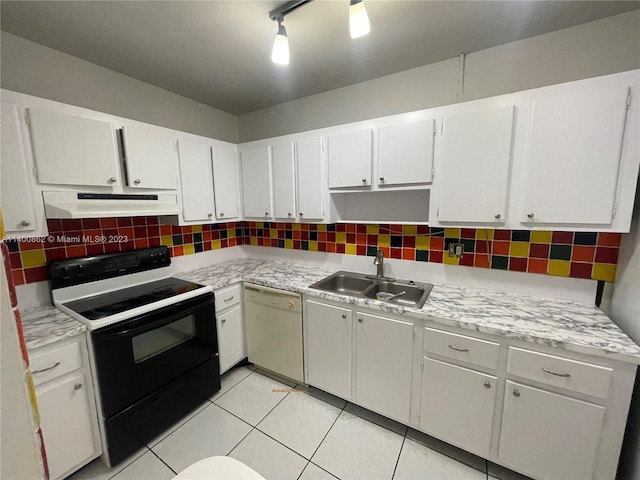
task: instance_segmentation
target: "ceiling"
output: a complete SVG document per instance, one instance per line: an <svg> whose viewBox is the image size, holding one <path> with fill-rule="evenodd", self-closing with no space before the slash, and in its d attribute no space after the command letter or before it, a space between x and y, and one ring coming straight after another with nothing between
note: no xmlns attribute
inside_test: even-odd
<svg viewBox="0 0 640 480"><path fill-rule="evenodd" d="M370 35L353 40L348 36L348 0L317 0L287 15L284 22L289 36L291 60L287 67L270 62L270 53L277 26L267 15L283 1L7 1L1 0L1 29L233 114L239 115L287 101L455 57L462 52L468 53L640 8L639 1L438 1L364 0L372 26Z"/></svg>

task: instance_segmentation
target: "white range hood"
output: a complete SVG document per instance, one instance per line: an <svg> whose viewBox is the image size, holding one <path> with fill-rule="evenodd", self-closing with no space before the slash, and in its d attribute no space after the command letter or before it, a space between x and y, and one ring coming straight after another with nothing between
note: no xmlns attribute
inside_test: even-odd
<svg viewBox="0 0 640 480"><path fill-rule="evenodd" d="M45 208L45 216L49 219L68 219L114 217L143 216L178 215L179 211L176 194L111 194L68 192L42 192Z"/></svg>

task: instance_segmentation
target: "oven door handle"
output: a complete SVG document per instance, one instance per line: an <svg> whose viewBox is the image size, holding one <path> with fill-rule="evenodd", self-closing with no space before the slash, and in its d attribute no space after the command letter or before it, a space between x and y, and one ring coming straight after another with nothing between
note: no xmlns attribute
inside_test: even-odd
<svg viewBox="0 0 640 480"><path fill-rule="evenodd" d="M97 335L104 339L109 339L124 336L134 336L164 326L189 315L196 310L209 304L213 304L213 296L205 296L207 297L194 303L194 299L187 300L170 306L170 312L176 313L170 313L168 317L164 316L158 320L131 328L127 327L130 321L124 321L117 326L103 333L97 332ZM157 312L152 312L153 316L161 314L161 310ZM215 313L211 320L215 322Z"/></svg>

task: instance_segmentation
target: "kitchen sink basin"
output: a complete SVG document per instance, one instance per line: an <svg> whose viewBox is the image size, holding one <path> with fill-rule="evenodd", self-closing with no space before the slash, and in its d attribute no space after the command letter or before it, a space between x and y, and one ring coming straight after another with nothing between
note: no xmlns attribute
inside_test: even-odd
<svg viewBox="0 0 640 480"><path fill-rule="evenodd" d="M340 271L315 283L310 287L322 290L363 298L376 299L388 303L417 308L422 308L434 285L427 283L421 283L405 280L371 276L352 272ZM387 301L378 299L378 293L398 295Z"/></svg>

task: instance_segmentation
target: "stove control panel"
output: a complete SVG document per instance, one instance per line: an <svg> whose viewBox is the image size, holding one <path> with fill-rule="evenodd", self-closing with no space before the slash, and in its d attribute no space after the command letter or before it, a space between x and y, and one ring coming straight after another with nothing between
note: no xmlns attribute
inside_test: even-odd
<svg viewBox="0 0 640 480"><path fill-rule="evenodd" d="M162 267L169 266L171 261L167 246L162 246L136 250L70 259L52 262L48 266L52 289L65 287L119 276Z"/></svg>

